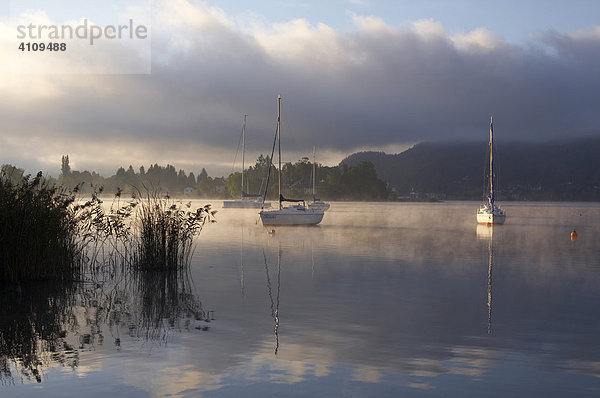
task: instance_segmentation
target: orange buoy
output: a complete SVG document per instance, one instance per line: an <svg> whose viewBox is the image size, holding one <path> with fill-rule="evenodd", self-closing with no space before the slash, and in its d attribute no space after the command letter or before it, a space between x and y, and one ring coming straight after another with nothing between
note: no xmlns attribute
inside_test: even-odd
<svg viewBox="0 0 600 398"><path fill-rule="evenodd" d="M577 240L578 236L578 232L577 234L576 230L573 230L571 233L571 240L573 241Z"/></svg>

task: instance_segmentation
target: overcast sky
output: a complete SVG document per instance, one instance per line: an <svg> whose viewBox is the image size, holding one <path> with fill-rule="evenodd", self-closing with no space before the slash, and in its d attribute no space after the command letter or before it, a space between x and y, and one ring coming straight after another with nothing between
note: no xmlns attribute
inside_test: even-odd
<svg viewBox="0 0 600 398"><path fill-rule="evenodd" d="M282 94L282 144L286 161L310 155L315 144L319 161L333 165L352 152L367 149L396 152L424 140L487 139L489 118L493 114L497 141L521 139L544 141L557 138L600 134L600 23L594 23L600 12L600 1L555 2L551 1L503 2L503 7L488 8L479 1L381 1L371 0L300 1L213 1L167 0L152 2L136 1L129 7L120 6L118 16L140 21L151 15L149 50L94 46L92 55L76 57L77 43L62 57L52 54L25 55L38 72L25 74L4 63L0 68L0 163L13 163L32 172L40 169L57 175L62 154L70 154L72 168L94 170L110 175L119 166L173 163L176 167L196 172L205 166L210 175L227 175L231 170L244 114L248 114L247 160L270 151L275 128L277 95ZM62 24L86 17L100 25L112 24L116 14L114 2L83 2L93 6L75 11L64 1L2 3L0 22L0 60L16 57L15 21ZM97 65L109 65L126 74L98 73ZM146 63L148 67L133 75L127 67ZM57 73L75 68L78 73Z"/></svg>

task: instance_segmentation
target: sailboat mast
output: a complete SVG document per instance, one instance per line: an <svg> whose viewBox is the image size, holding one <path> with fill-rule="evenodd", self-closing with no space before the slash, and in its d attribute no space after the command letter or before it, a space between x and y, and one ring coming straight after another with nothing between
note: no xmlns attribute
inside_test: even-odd
<svg viewBox="0 0 600 398"><path fill-rule="evenodd" d="M312 175L313 185L312 189L313 191L313 202L317 201L316 200L316 148L317 147L313 146L313 171Z"/></svg>
<svg viewBox="0 0 600 398"><path fill-rule="evenodd" d="M241 196L243 200L244 194L244 178L245 158L245 145L246 125L246 120L247 116L245 113L244 117L242 129L242 136L243 148L242 159L242 163L241 180L242 178L241 185Z"/></svg>
<svg viewBox="0 0 600 398"><path fill-rule="evenodd" d="M489 177L490 185L490 198L492 205L494 201L493 184L493 173L494 175L493 168L493 116L491 116L490 125L490 139L489 143L490 147L490 179Z"/></svg>
<svg viewBox="0 0 600 398"><path fill-rule="evenodd" d="M281 95L278 95L277 110L277 121L278 143L278 155L279 167L278 182L279 202L279 209L281 210L282 206L281 201L281 137L280 109Z"/></svg>

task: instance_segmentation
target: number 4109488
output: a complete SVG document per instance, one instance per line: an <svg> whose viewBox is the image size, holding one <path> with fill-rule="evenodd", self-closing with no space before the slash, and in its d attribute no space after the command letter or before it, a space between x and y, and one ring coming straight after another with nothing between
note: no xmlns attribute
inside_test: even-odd
<svg viewBox="0 0 600 398"><path fill-rule="evenodd" d="M50 43L27 43L23 42L19 45L18 49L22 51L29 51L27 52L35 51L33 52L42 51L66 51L66 43L48 42Z"/></svg>

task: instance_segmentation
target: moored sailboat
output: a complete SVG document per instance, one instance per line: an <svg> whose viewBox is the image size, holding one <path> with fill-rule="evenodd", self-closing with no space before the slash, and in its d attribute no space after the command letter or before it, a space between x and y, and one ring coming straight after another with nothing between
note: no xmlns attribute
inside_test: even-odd
<svg viewBox="0 0 600 398"><path fill-rule="evenodd" d="M316 209L325 211L330 208L330 204L323 201L316 197L316 149L313 145L313 166L312 183L313 181L312 187L313 201L308 204L309 209Z"/></svg>
<svg viewBox="0 0 600 398"><path fill-rule="evenodd" d="M241 182L241 198L233 200L227 200L223 202L223 208L262 208L269 207L272 205L268 202L264 203L262 195L258 194L249 194L244 191L244 180L245 158L245 148L246 126L246 121L247 115L244 115L244 118L242 128L242 159Z"/></svg>
<svg viewBox="0 0 600 398"><path fill-rule="evenodd" d="M490 153L489 172L489 191L485 201L481 206L477 214L477 219L478 223L487 224L504 224L506 217L506 212L497 206L495 202L494 170L493 153L493 117L491 117L490 126L490 134L489 149Z"/></svg>
<svg viewBox="0 0 600 398"><path fill-rule="evenodd" d="M277 103L277 130L275 138L278 142L278 147L279 151L278 158L279 163L278 172L279 209L275 210L263 210L259 213L263 225L316 225L322 221L324 214L324 210L312 209L307 208L304 200L286 199L281 192L281 172L282 168L281 163L281 114L280 110L281 96L278 96ZM291 202L297 204L290 206L283 206L283 202ZM268 187L268 181L264 193L263 198L265 197Z"/></svg>

